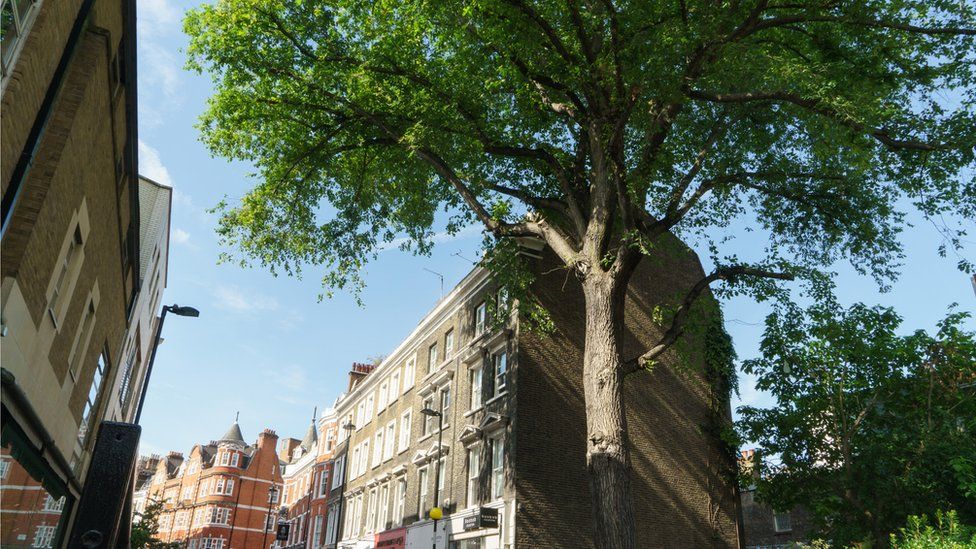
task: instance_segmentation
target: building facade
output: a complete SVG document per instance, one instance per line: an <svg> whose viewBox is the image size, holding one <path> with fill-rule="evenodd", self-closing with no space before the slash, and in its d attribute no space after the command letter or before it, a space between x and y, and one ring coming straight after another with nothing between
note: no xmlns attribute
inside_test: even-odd
<svg viewBox="0 0 976 549"><path fill-rule="evenodd" d="M745 549L788 549L810 541L815 530L812 516L807 508L800 506L780 512L756 498L756 485L754 481L740 489ZM749 449L740 452L739 465L743 478L758 479L759 469L756 465L757 456L755 450Z"/></svg>
<svg viewBox="0 0 976 549"><path fill-rule="evenodd" d="M5 476L0 515L0 545L64 546L87 477L99 428L104 420L130 422L135 416L166 278L171 189L138 178L135 0L2 1L2 78L0 82L0 189L2 193L2 222L0 246L0 324L2 375L2 471Z"/></svg>
<svg viewBox="0 0 976 549"><path fill-rule="evenodd" d="M274 431L266 430L260 433L255 444L247 444L236 421L219 440L194 446L188 456L173 451L158 462L156 470L148 484L138 488L146 491L145 501L163 501L163 509L160 514L158 538L163 542L178 543L193 549L267 548L273 541L282 485L281 465L276 451L278 437Z"/></svg>
<svg viewBox="0 0 976 549"><path fill-rule="evenodd" d="M318 548L324 545L328 510L327 502L332 475L333 455L337 434L335 410L329 409L312 422L301 442L296 445L289 443L283 445L282 450L287 450L289 454L283 464L283 478L284 488L281 512L282 518L289 526L289 539L278 541L276 546L291 549Z"/></svg>
<svg viewBox="0 0 976 549"><path fill-rule="evenodd" d="M335 403L345 476L336 528L339 548L415 548L436 546L463 549L527 547L593 547L593 523L585 460L585 411L582 386L583 297L580 287L545 250L536 250L527 260L538 275L530 291L549 312L556 330L548 335L523 329L504 292L485 269L477 268L435 306L396 349L376 367L353 366L349 390ZM672 354L652 373L629 378L625 394L629 428L639 547L738 547L740 538L734 456L717 434L731 420L725 380L706 369L699 353L681 359ZM655 307L670 305L704 275L696 257L688 250L669 264L641 264L633 277L626 304L624 352L637 353L659 337L664 329L653 321ZM435 523L428 515L436 503L445 517Z"/></svg>

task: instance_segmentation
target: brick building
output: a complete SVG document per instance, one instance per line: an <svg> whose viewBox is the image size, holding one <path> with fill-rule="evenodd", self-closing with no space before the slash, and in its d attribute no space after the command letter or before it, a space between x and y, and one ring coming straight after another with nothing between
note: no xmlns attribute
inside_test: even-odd
<svg viewBox="0 0 976 549"><path fill-rule="evenodd" d="M336 416L333 410L329 409L310 424L304 437L300 442L287 438L282 445L283 472L284 491L282 501L283 520L289 524L289 539L279 543L275 546L291 549L321 547L324 541L328 507L327 502L332 470L332 453L335 447L337 432Z"/></svg>
<svg viewBox="0 0 976 549"><path fill-rule="evenodd" d="M582 384L583 298L580 286L544 251L536 250L530 260L537 276L531 291L549 311L557 330L549 336L522 329L515 312L492 319L493 304L507 301L486 270L477 267L434 307L394 351L376 367L353 366L349 391L335 403L341 442L345 474L338 520L327 519L326 541L338 537L337 548L417 548L430 546L436 532L428 514L437 495L446 517L437 523L437 547L480 549L519 547L594 547L592 515L585 461L585 416ZM708 374L694 352L682 362L672 353L651 374L631 376L626 385L627 420L630 430L633 485L640 547L738 547L740 538L733 457L716 434L731 418L723 380ZM669 264L644 261L633 276L626 303L624 352L635 356L664 331L652 321L654 307L669 304L703 276L697 258L689 251ZM424 408L442 414L443 430L438 429L438 418L421 412Z"/></svg>
<svg viewBox="0 0 976 549"><path fill-rule="evenodd" d="M186 457L174 451L160 460L146 491L146 501L161 500L164 504L160 517L158 538L165 542L175 542L194 549L260 548L269 546L274 536L273 530L282 484L281 468L276 450L278 437L274 431L263 430L254 444L247 444L236 421L219 440L195 445Z"/></svg>
<svg viewBox="0 0 976 549"><path fill-rule="evenodd" d="M64 546L89 472L94 443L104 420L131 422L138 404L166 277L171 189L137 177L135 0L65 0L57 2L2 1L2 79L0 83L0 190L3 194L0 251L0 324L2 376L2 469L5 474L0 533L0 545ZM23 532L25 523L35 530Z"/></svg>
<svg viewBox="0 0 976 549"><path fill-rule="evenodd" d="M805 543L810 541L814 532L813 518L808 509L802 506L783 511L777 511L756 499L756 484L751 484L741 488L740 492L745 543L745 549L787 549L799 543ZM757 458L755 450L748 449L740 452L739 465L744 474L745 479L758 474L758 470L754 465Z"/></svg>

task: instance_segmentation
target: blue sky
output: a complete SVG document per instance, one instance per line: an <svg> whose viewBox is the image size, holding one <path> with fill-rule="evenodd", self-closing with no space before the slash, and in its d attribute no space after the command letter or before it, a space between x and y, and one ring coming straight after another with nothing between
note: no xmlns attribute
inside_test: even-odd
<svg viewBox="0 0 976 549"><path fill-rule="evenodd" d="M248 166L210 157L193 126L210 93L210 79L183 70L185 38L181 31L182 14L195 3L172 0L139 0L140 169L145 176L175 187L168 278L164 302L195 306L202 311L199 319L168 317L143 416L142 452L189 451L193 444L220 437L239 410L244 437L252 441L263 428L273 428L282 436L302 437L316 405L322 411L346 388L349 364L391 351L441 296L440 280L425 268L443 274L447 291L468 272L482 238L476 228L441 241L431 257L415 257L390 249L366 267L365 307L358 307L348 293L319 302L320 273L309 267L304 280L276 278L261 269L243 270L233 265L217 265L220 247L214 232L215 218L206 212L224 196L237 199L251 186ZM955 260L937 257L938 234L934 227L923 221L905 234L907 260L903 275L888 294L879 294L874 283L839 265L838 294L844 303L859 301L895 306L905 319L905 329L931 328L952 301L972 310L975 294L966 276L955 270ZM766 308L739 298L725 304L726 324L741 358L755 355ZM748 378L740 379L742 403L763 402ZM745 240L740 245L742 253L761 242Z"/></svg>

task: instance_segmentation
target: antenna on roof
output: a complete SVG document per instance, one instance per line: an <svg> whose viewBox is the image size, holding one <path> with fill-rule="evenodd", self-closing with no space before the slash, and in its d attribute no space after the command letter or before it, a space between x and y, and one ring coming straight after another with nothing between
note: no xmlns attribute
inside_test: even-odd
<svg viewBox="0 0 976 549"><path fill-rule="evenodd" d="M450 255L455 256L467 261L472 264L476 264L477 262L471 260L463 255L462 255L460 250Z"/></svg>
<svg viewBox="0 0 976 549"><path fill-rule="evenodd" d="M432 270L425 267L422 269L433 274L439 277L440 281L440 288L441 294L443 297L444 289L444 277L442 274Z"/></svg>

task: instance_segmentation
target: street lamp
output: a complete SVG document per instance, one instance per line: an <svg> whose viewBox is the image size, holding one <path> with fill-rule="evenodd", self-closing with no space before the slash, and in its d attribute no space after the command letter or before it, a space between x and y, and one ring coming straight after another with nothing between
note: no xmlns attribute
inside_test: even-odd
<svg viewBox="0 0 976 549"><path fill-rule="evenodd" d="M433 520L434 531L433 540L433 549L436 549L437 531L437 521L443 517L443 512L439 507L439 493L440 477L442 465L440 460L442 448L443 420L443 397L441 397L440 407L442 411L437 411L426 407L421 410L421 414L431 417L438 417L438 441L436 458L437 462L435 469L435 484L434 505L430 512L430 516Z"/></svg>
<svg viewBox="0 0 976 549"><path fill-rule="evenodd" d="M153 342L152 352L148 364L146 374L143 384L140 398L134 420L135 425L139 423L148 389L150 379L157 351L161 338L161 334L163 326L167 313L171 312L176 315L187 317L199 317L200 313L197 309L187 306L180 306L175 304L170 306L163 306L162 311Z"/></svg>
<svg viewBox="0 0 976 549"><path fill-rule="evenodd" d="M275 484L272 481L272 485L269 489L269 496L268 515L266 518L265 532L264 539L264 545L267 545L267 537L270 527L271 516L273 504L275 501L275 495L277 494L278 490Z"/></svg>

